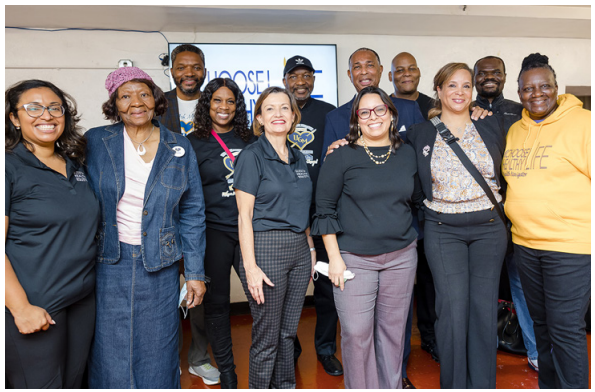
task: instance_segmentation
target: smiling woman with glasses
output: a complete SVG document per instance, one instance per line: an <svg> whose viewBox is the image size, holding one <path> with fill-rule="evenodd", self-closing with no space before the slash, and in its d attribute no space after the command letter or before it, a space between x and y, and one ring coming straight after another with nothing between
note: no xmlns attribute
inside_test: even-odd
<svg viewBox="0 0 595 392"><path fill-rule="evenodd" d="M95 275L94 260L97 252L94 238L99 221L99 204L88 184L83 163L86 142L80 131L75 103L71 97L49 82L38 80L27 80L10 87L5 94L5 305L8 311L5 315L5 339L6 379L10 388L81 388L84 370L94 331L95 313Z"/></svg>
<svg viewBox="0 0 595 392"><path fill-rule="evenodd" d="M366 87L359 92L353 105L350 122L350 132L347 137L350 148L343 146L327 157L321 170L316 193L316 212L312 226L312 235L322 235L329 258L329 278L334 285L334 297L342 328L342 353L346 388L394 389L402 385L401 371L405 330L417 262L417 234L412 225L411 203L418 190L415 154L411 146L403 144L397 129L398 113L389 96L378 87ZM355 274L353 280L345 280L347 270Z"/></svg>

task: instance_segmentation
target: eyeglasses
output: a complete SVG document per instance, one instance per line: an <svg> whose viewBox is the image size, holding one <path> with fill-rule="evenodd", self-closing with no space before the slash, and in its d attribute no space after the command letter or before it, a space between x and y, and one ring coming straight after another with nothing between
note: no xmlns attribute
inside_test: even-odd
<svg viewBox="0 0 595 392"><path fill-rule="evenodd" d="M62 117L65 113L65 108L61 105L56 105L58 104L53 105L45 106L37 104L24 104L20 109L24 109L30 117L37 118L41 117L44 113L46 108L51 117L56 118Z"/></svg>
<svg viewBox="0 0 595 392"><path fill-rule="evenodd" d="M356 112L357 116L362 120L364 120L370 118L372 112L373 112L377 115L375 116L381 117L385 115L386 114L388 110L388 106L385 104L376 107L372 109L358 109Z"/></svg>

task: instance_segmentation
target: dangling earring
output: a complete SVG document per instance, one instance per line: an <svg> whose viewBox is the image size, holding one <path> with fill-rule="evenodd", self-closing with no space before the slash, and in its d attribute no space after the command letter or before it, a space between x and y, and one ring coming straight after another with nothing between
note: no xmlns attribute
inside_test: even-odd
<svg viewBox="0 0 595 392"><path fill-rule="evenodd" d="M358 135L361 139L362 136L361 129L360 130L360 126L359 124L357 125L358 131Z"/></svg>

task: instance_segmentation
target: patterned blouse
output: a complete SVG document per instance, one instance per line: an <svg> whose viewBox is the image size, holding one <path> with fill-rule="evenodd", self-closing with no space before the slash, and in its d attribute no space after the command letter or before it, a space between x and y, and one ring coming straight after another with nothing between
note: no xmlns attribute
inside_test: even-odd
<svg viewBox="0 0 595 392"><path fill-rule="evenodd" d="M424 200L424 204L432 210L443 213L464 213L491 209L493 205L483 190L469 173L454 152L446 143L437 131L431 161L432 187L433 201ZM493 161L481 137L472 123L466 126L463 136L458 142L464 152L478 169L492 190L497 201L501 203L502 199L495 177Z"/></svg>

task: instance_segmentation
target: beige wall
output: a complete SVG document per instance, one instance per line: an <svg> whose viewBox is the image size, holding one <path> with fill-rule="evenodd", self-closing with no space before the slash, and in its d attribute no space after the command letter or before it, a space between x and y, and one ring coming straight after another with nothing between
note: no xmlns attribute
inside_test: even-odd
<svg viewBox="0 0 595 392"><path fill-rule="evenodd" d="M248 34L222 33L195 34L189 33L164 33L170 42L241 43L320 43L337 45L339 85L339 103L343 104L352 98L355 91L346 74L348 57L358 47L370 47L378 52L385 67L381 87L391 93L393 88L388 80L391 59L399 52L407 51L416 56L422 75L419 90L431 96L431 81L436 71L447 62L462 61L472 66L475 60L486 55L496 55L502 57L507 65L508 82L504 91L505 97L518 101L516 90L516 80L523 57L532 52L540 52L550 57L550 63L557 72L560 93L565 92L565 86L591 86L591 41L586 39L451 37L347 35L301 35L252 33ZM101 115L101 105L108 97L104 87L105 77L116 67L120 59L129 59L152 76L158 85L169 91L169 82L157 57L167 51L167 44L160 34L87 31L43 32L5 29L5 82L6 88L19 80L35 78L50 80L75 97L82 117L81 125L86 128L106 124ZM232 302L245 300L238 278L232 273Z"/></svg>

